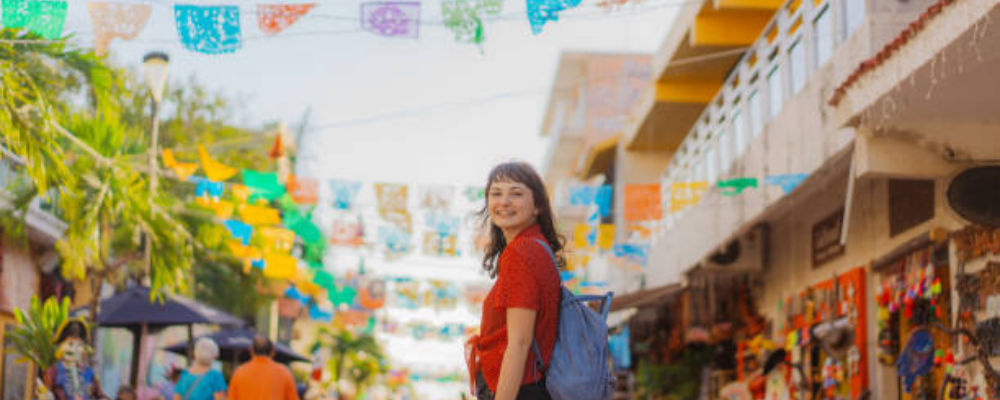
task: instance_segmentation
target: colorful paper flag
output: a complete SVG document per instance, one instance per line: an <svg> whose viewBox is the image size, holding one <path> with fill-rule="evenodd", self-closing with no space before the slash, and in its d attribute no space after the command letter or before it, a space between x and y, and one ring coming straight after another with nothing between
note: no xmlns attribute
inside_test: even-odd
<svg viewBox="0 0 1000 400"><path fill-rule="evenodd" d="M628 243L628 244L614 245L614 255L626 264L625 265L634 270L641 269L648 265L649 253L649 244L636 244Z"/></svg>
<svg viewBox="0 0 1000 400"><path fill-rule="evenodd" d="M772 175L765 178L765 183L771 185L776 185L781 187L785 194L790 193L808 177L808 174L800 173L792 174Z"/></svg>
<svg viewBox="0 0 1000 400"><path fill-rule="evenodd" d="M310 319L321 322L328 322L332 321L334 313L330 311L323 310L316 304L314 303L310 305L309 311L309 315Z"/></svg>
<svg viewBox="0 0 1000 400"><path fill-rule="evenodd" d="M421 4L415 1L372 1L361 4L361 19L362 29L382 36L415 38L419 37L420 10Z"/></svg>
<svg viewBox="0 0 1000 400"><path fill-rule="evenodd" d="M396 214L406 214L408 209L408 187L404 184L399 184L375 183L376 198L379 214L384 217Z"/></svg>
<svg viewBox="0 0 1000 400"><path fill-rule="evenodd" d="M253 226L244 223L236 220L227 220L223 222L223 224L235 239L239 239L243 246L248 246L253 233Z"/></svg>
<svg viewBox="0 0 1000 400"><path fill-rule="evenodd" d="M435 232L424 232L423 243L423 254L431 256L454 256L458 255L457 244L457 238L455 235L443 234Z"/></svg>
<svg viewBox="0 0 1000 400"><path fill-rule="evenodd" d="M633 184L625 186L624 203L625 221L641 221L658 220L662 218L662 213L661 192L659 184Z"/></svg>
<svg viewBox="0 0 1000 400"><path fill-rule="evenodd" d="M364 231L360 216L342 216L334 219L332 223L331 238L330 243L336 245L357 247L364 244Z"/></svg>
<svg viewBox="0 0 1000 400"><path fill-rule="evenodd" d="M248 169L243 169L241 173L244 184L250 191L250 202L257 198L262 198L269 201L275 200L281 197L285 194L285 186L281 184L276 173L255 171Z"/></svg>
<svg viewBox="0 0 1000 400"><path fill-rule="evenodd" d="M261 227L258 231L259 242L258 243L265 253L277 253L286 254L290 253L295 242L295 233L289 229L277 227Z"/></svg>
<svg viewBox="0 0 1000 400"><path fill-rule="evenodd" d="M696 182L678 182L671 184L670 191L670 212L678 212L687 207L695 205L700 201L701 197L709 187L708 182L702 181Z"/></svg>
<svg viewBox="0 0 1000 400"><path fill-rule="evenodd" d="M584 249L588 248L593 244L589 241L589 237L591 232L591 226L587 224L579 223L574 226L573 239L574 246L578 249Z"/></svg>
<svg viewBox="0 0 1000 400"><path fill-rule="evenodd" d="M221 197L225 188L225 184L222 182L213 181L202 177L194 176L189 177L189 181L196 183L195 193L197 197L207 200L211 202L218 201Z"/></svg>
<svg viewBox="0 0 1000 400"><path fill-rule="evenodd" d="M258 21L258 25L261 31L269 35L274 35L281 32L293 24L317 5L314 3L307 4L258 4L257 9Z"/></svg>
<svg viewBox="0 0 1000 400"><path fill-rule="evenodd" d="M232 53L242 46L239 6L204 6L185 4L174 4L174 10L177 30L182 43L188 50L212 55L217 54Z"/></svg>
<svg viewBox="0 0 1000 400"><path fill-rule="evenodd" d="M613 248L615 236L615 225L611 224L600 224L598 228L597 239L597 243L598 247L602 250L609 250Z"/></svg>
<svg viewBox="0 0 1000 400"><path fill-rule="evenodd" d="M338 180L334 179L329 181L330 186L334 198L333 205L336 209L346 210L351 208L358 193L361 187L361 182L354 181Z"/></svg>
<svg viewBox="0 0 1000 400"><path fill-rule="evenodd" d="M425 216L425 227L435 233L447 235L458 235L461 223L460 217L454 215L450 215L442 213L427 213Z"/></svg>
<svg viewBox="0 0 1000 400"><path fill-rule="evenodd" d="M755 178L735 178L737 179L723 180L718 181L717 186L722 189L721 193L723 196L730 197L738 195L748 188L758 188L758 180Z"/></svg>
<svg viewBox="0 0 1000 400"><path fill-rule="evenodd" d="M244 222L253 225L276 225L281 223L281 218L278 210L270 207L242 204L238 206L238 211Z"/></svg>
<svg viewBox="0 0 1000 400"><path fill-rule="evenodd" d="M541 33L543 26L550 21L557 21L559 16L559 12L579 6L582 0L527 0L527 14L532 33L536 35Z"/></svg>
<svg viewBox="0 0 1000 400"><path fill-rule="evenodd" d="M89 2L87 5L95 36L95 51L97 55L104 55L113 39L131 40L137 37L143 30L152 12L151 6L147 4L134 4L110 2Z"/></svg>
<svg viewBox="0 0 1000 400"><path fill-rule="evenodd" d="M264 276L273 279L279 279L286 280L294 278L297 272L298 259L290 255L281 253L267 253L264 258L265 265L264 270Z"/></svg>
<svg viewBox="0 0 1000 400"><path fill-rule="evenodd" d="M408 231L401 227L396 225L380 226L379 229L378 239L388 257L400 256L410 251L411 247L411 235Z"/></svg>
<svg viewBox="0 0 1000 400"><path fill-rule="evenodd" d="M294 175L289 175L288 181L286 185L288 192L295 203L305 205L315 205L318 201L318 184L316 180L308 177L301 177Z"/></svg>
<svg viewBox="0 0 1000 400"><path fill-rule="evenodd" d="M314 224L310 218L300 218L286 226L298 235L305 243L321 243L324 241L320 229Z"/></svg>
<svg viewBox="0 0 1000 400"><path fill-rule="evenodd" d="M47 39L53 40L61 37L67 14L68 3L64 1L36 0L2 0L2 21L5 28L24 28Z"/></svg>
<svg viewBox="0 0 1000 400"><path fill-rule="evenodd" d="M185 182L199 167L197 163L192 163L180 162L175 158L171 149L164 149L162 152L162 159L165 166L173 170L178 179ZM87 5L92 5L96 3L90 3Z"/></svg>
<svg viewBox="0 0 1000 400"><path fill-rule="evenodd" d="M596 205L600 216L605 218L610 212L611 204L613 193L611 186L607 185L592 186L588 185L579 185L570 187L569 194L570 204L584 206Z"/></svg>
<svg viewBox="0 0 1000 400"><path fill-rule="evenodd" d="M470 0L441 0L441 12L444 22L445 27L453 32L456 42L463 43L482 44L484 40L484 29L482 20L480 17L478 7Z"/></svg>
<svg viewBox="0 0 1000 400"><path fill-rule="evenodd" d="M418 203L422 209L434 211L445 211L451 208L455 193L455 187L448 185L421 185L418 189Z"/></svg>
<svg viewBox="0 0 1000 400"><path fill-rule="evenodd" d="M326 271L322 269L318 269L313 271L312 283L313 283L329 292L335 290L335 279L333 275Z"/></svg>
<svg viewBox="0 0 1000 400"><path fill-rule="evenodd" d="M211 158L211 157L205 149L204 146L199 146L198 149L200 160L204 171L209 180L217 182L226 181L237 173L237 169L218 162Z"/></svg>

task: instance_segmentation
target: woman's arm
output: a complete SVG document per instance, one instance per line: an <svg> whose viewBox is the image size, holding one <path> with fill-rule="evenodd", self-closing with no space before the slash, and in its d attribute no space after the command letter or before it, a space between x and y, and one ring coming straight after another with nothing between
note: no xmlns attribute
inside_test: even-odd
<svg viewBox="0 0 1000 400"><path fill-rule="evenodd" d="M495 400L514 400L521 386L526 360L534 335L534 327L537 314L535 310L520 308L507 308L506 313L507 337L507 344L502 361Z"/></svg>

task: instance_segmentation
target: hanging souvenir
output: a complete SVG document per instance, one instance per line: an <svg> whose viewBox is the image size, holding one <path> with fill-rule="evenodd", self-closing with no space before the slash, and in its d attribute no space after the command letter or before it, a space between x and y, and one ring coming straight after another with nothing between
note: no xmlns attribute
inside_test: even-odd
<svg viewBox="0 0 1000 400"><path fill-rule="evenodd" d="M235 52L242 46L239 6L205 6L185 4L174 4L174 11L178 34L184 47L192 51L213 55ZM225 178L212 180L225 180Z"/></svg>
<svg viewBox="0 0 1000 400"><path fill-rule="evenodd" d="M920 328L913 331L900 356L897 362L898 374L903 378L905 391L908 393L912 391L913 383L917 377L925 375L929 373L934 365L934 342L930 331L925 328Z"/></svg>

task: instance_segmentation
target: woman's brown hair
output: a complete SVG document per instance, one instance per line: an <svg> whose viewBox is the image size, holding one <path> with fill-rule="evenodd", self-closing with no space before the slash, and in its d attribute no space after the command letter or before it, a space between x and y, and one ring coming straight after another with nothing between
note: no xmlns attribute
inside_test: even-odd
<svg viewBox="0 0 1000 400"><path fill-rule="evenodd" d="M489 220L489 193L493 183L501 181L515 182L523 184L531 190L537 212L536 221L539 225L543 235L557 259L557 267L561 268L564 264L562 253L564 246L564 238L556 232L553 220L553 214L548 195L541 178L531 165L524 162L509 162L495 166L489 174L485 189L486 199L484 206L480 213L483 225L489 229L488 239L482 264L483 268L494 278L499 274L497 261L507 244L502 230Z"/></svg>

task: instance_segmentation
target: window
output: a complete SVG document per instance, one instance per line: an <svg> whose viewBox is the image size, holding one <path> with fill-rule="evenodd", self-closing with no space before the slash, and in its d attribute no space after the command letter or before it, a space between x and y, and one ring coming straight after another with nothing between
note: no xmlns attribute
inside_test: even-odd
<svg viewBox="0 0 1000 400"><path fill-rule="evenodd" d="M845 33L848 37L863 23L866 11L865 8L865 0L844 0L845 29Z"/></svg>
<svg viewBox="0 0 1000 400"><path fill-rule="evenodd" d="M734 158L737 158L743 154L749 142L746 136L744 124L741 113L738 109L740 105L737 105L737 111L732 116L732 121L731 119L734 147Z"/></svg>
<svg viewBox="0 0 1000 400"><path fill-rule="evenodd" d="M829 5L822 9L814 20L814 46L816 50L816 67L818 68L824 65L828 61L832 54L834 46L834 31L833 18L832 14L829 10Z"/></svg>
<svg viewBox="0 0 1000 400"><path fill-rule="evenodd" d="M777 64L772 67L767 76L769 107L769 117L772 119L780 113L783 103L783 89L781 79L781 72L780 65Z"/></svg>
<svg viewBox="0 0 1000 400"><path fill-rule="evenodd" d="M801 43L801 38L793 43L789 49L788 53L789 57L790 71L792 86L792 94L796 93L801 90L808 78L808 70L806 64L806 59L804 47Z"/></svg>
<svg viewBox="0 0 1000 400"><path fill-rule="evenodd" d="M933 218L935 205L934 192L934 181L928 180L916 180L890 179L888 183L889 187L889 214L890 238Z"/></svg>
<svg viewBox="0 0 1000 400"><path fill-rule="evenodd" d="M751 138L756 137L763 130L763 114L762 105L759 98L758 92L755 90L748 95L749 116L749 120L751 131Z"/></svg>

